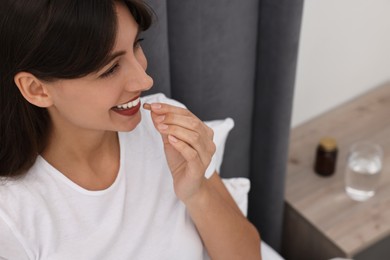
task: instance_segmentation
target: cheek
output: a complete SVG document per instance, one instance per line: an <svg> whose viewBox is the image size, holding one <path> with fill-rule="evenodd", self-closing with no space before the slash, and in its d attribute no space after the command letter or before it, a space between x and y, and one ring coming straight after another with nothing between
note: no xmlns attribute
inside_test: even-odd
<svg viewBox="0 0 390 260"><path fill-rule="evenodd" d="M110 88L100 88L96 87L96 89L85 86L85 87L73 91L73 89L67 89L69 90L59 92L55 99L55 103L54 104L58 109L72 113L79 113L81 114L87 112L89 113L94 111L98 112L107 111L113 106L114 106L117 99L117 96L114 90Z"/></svg>

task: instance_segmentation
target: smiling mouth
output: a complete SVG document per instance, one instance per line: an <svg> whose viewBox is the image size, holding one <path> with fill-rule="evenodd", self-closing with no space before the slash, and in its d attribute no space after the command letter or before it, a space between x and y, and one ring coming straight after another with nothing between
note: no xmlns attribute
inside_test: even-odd
<svg viewBox="0 0 390 260"><path fill-rule="evenodd" d="M137 107L139 105L140 101L140 97L138 95L138 97L123 104L118 105L113 107L114 110L125 110L130 109L134 107Z"/></svg>

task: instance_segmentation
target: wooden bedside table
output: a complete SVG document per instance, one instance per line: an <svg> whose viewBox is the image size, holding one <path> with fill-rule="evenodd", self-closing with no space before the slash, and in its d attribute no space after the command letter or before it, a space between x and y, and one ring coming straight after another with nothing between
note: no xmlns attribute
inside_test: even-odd
<svg viewBox="0 0 390 260"><path fill-rule="evenodd" d="M374 260L381 259L390 259L390 83L377 88L308 122L297 127L291 131L290 145L285 194L285 211L282 250L282 255L287 259L309 259L318 260L339 257ZM346 194L344 188L344 175L347 155L350 144L360 140L366 140L378 143L383 147L385 155L380 187L377 191L375 196L364 202L357 202L350 199ZM339 151L335 175L329 177L322 177L314 173L313 167L316 147L320 139L325 136L331 136L337 140Z"/></svg>

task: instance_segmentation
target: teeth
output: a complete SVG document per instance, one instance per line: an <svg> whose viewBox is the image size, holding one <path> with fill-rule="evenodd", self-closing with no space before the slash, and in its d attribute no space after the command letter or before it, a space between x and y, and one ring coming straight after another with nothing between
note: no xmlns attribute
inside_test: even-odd
<svg viewBox="0 0 390 260"><path fill-rule="evenodd" d="M128 102L128 103L123 104L116 106L116 108L121 109L128 109L134 107L138 105L140 101L140 98L137 98L136 100Z"/></svg>
<svg viewBox="0 0 390 260"><path fill-rule="evenodd" d="M137 99L133 101L132 100L132 105L133 107L138 105L140 101L139 97L138 99Z"/></svg>

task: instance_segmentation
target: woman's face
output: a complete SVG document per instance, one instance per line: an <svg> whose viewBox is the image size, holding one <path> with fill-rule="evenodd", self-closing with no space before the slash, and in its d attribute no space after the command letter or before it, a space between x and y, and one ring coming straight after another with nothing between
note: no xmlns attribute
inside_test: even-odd
<svg viewBox="0 0 390 260"><path fill-rule="evenodd" d="M138 25L126 7L123 3L117 2L116 7L118 19L118 30L115 45L112 54L116 57L101 70L81 78L68 80L59 80L53 83L48 83L47 88L52 98L53 104L48 109L55 128L60 129L68 129L69 131L80 130L96 130L129 131L134 129L141 120L139 97L142 91L150 89L153 84L152 78L146 74L147 61L139 44L138 33Z"/></svg>

